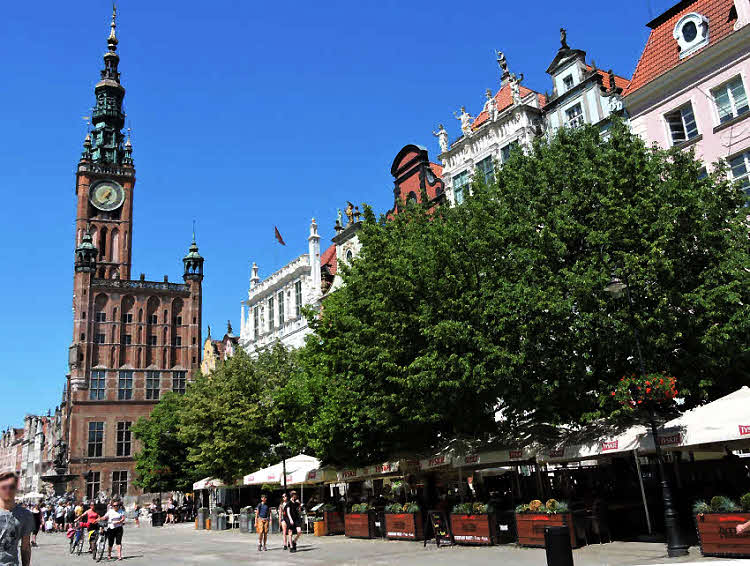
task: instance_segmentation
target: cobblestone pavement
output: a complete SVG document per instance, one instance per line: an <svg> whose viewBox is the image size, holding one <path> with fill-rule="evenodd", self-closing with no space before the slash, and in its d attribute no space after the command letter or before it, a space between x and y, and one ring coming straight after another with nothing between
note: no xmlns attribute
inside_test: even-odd
<svg viewBox="0 0 750 566"><path fill-rule="evenodd" d="M163 566L215 564L225 566L260 564L275 566L300 564L369 566L388 565L466 566L470 565L517 566L546 566L546 558L544 549L530 549L509 545L486 548L470 547L442 547L438 550L433 543L424 548L422 542L410 542L348 539L343 536L319 537L303 535L295 555L282 550L280 535L269 535L269 551L257 552L256 535L229 531L220 532L196 531L191 524L154 528L146 524L138 528L129 523L126 527L123 543L123 566L157 565ZM697 562L708 563L711 559L701 558L698 548L691 548L690 556L679 559L666 559L664 544L616 542L602 545L593 545L574 551L575 566L629 566ZM38 539L39 547L33 550L32 561L33 566L60 566L92 564L91 555L71 556L68 552L67 539L61 534L40 534ZM737 566L746 561L733 561L732 565ZM719 566L719 562L713 562L711 566Z"/></svg>

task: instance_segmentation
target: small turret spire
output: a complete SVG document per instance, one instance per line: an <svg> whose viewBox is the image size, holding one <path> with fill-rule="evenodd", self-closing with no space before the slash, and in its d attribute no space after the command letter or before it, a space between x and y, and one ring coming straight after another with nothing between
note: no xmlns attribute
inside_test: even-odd
<svg viewBox="0 0 750 566"><path fill-rule="evenodd" d="M110 27L110 34L107 40L109 47L109 51L115 51L117 46L118 42L116 35L116 5L113 1L113 6L112 19Z"/></svg>

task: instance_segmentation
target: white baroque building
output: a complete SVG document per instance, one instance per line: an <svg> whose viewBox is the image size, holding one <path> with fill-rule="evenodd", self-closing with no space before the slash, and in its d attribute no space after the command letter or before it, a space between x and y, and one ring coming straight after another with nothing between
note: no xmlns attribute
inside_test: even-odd
<svg viewBox="0 0 750 566"><path fill-rule="evenodd" d="M507 60L502 52L497 52L497 60L501 73L501 87L494 95L489 88L485 93L485 103L480 113L475 118L463 108L453 115L460 121L462 135L450 144L448 134L442 124L433 135L438 138L441 152L439 156L443 166L442 176L446 189L446 195L451 205L460 204L468 193L473 179L480 174L489 180L496 170L506 162L514 148L528 153L534 138L544 135L549 136L562 127L577 127L584 124L595 124L604 129L608 126L611 115L623 111L622 94L630 81L610 71L605 72L586 62L586 52L568 47L566 30L561 29L561 46L546 71L551 77L553 84L552 95L542 94L521 85L523 74L517 75L509 71Z"/></svg>
<svg viewBox="0 0 750 566"><path fill-rule="evenodd" d="M336 244L330 246L321 258L319 229L313 218L310 227L310 234L308 238L308 253L301 255L262 281L259 276L259 267L253 263L247 300L242 300L240 346L252 355L278 342L288 348L297 348L303 345L306 336L311 332L303 312L304 307L319 308L324 294L328 291L336 272Z"/></svg>
<svg viewBox="0 0 750 566"><path fill-rule="evenodd" d="M544 109L548 134L552 134L562 127L577 127L583 124L591 124L598 125L604 129L608 126L612 114L622 112L623 108L622 93L629 83L628 79L614 74L612 70L606 72L597 68L595 63L587 64L585 51L570 48L567 43L567 33L561 28L561 45L558 52L546 71L551 77L553 82L552 94L547 99Z"/></svg>
<svg viewBox="0 0 750 566"><path fill-rule="evenodd" d="M447 133L441 124L434 136L438 137L441 149L439 157L443 165L442 178L445 184L446 195L451 205L460 204L468 193L473 178L478 174L488 177L494 174L495 169L506 161L515 147L527 152L533 139L542 134L544 121L542 111L545 101L544 95L522 86L523 75L518 76L510 72L504 55L498 51L498 63L502 72L500 88L494 96L489 88L485 94L486 101L482 110L475 118L463 107L456 117L461 123L462 135L449 146Z"/></svg>

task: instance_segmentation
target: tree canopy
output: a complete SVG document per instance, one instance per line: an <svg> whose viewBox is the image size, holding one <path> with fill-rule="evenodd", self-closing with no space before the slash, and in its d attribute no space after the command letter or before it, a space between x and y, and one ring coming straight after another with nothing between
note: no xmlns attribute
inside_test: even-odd
<svg viewBox="0 0 750 566"><path fill-rule="evenodd" d="M527 156L517 151L489 184L477 183L463 205L429 211L421 205L411 206L390 221L377 220L368 209L359 237L363 248L351 266L341 265L345 285L326 298L321 316L310 320L316 330L301 358L305 372L295 389L304 391L309 424L303 432L316 454L333 463L366 463L395 454L419 452L455 436L477 436L497 431L496 411L509 430L524 425L574 423L612 413L607 397L620 376L639 371L633 330L640 334L647 371L665 371L676 376L689 405L734 389L748 378L749 293L747 221L744 194L727 180L723 170L706 177L691 154L648 148L621 123L615 123L604 140L594 126L563 131L550 141L539 140ZM604 290L613 272L628 284L634 302L631 316L627 301L613 299Z"/></svg>

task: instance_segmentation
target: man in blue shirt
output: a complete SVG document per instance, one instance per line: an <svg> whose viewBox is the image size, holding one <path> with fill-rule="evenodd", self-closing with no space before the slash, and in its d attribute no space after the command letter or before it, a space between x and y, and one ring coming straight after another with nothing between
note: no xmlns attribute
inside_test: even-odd
<svg viewBox="0 0 750 566"><path fill-rule="evenodd" d="M261 502L257 507L255 511L256 523L256 529L259 535L258 551L267 551L267 538L270 521L270 508L267 503L267 498L266 494L262 494L261 498Z"/></svg>

